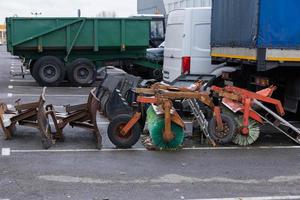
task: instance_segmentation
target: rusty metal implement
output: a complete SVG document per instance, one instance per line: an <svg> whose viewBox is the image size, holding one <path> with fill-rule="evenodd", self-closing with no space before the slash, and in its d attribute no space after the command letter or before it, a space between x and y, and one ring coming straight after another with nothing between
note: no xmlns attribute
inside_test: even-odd
<svg viewBox="0 0 300 200"><path fill-rule="evenodd" d="M94 134L96 141L96 145L97 149L102 149L102 137L97 125L97 112L99 108L99 104L100 104L99 100L95 95L95 89L90 91L88 99L86 104L73 105L73 106L69 105L65 106L66 113L60 113L56 112L53 105L47 105L46 108L47 112L49 112L53 119L56 130L54 134L55 139L62 141L64 141L64 137L63 130L68 124L72 127L77 127L89 130Z"/></svg>
<svg viewBox="0 0 300 200"><path fill-rule="evenodd" d="M91 90L86 104L82 104L71 106L70 105L66 106L66 113L59 113L55 111L53 105L49 105L45 106L46 99L45 98L46 88L43 88L43 91L39 99L39 101L26 104L20 104L20 100L18 100L14 110L9 110L6 104L2 103L0 105L0 124L3 130L5 139L11 139L17 124L21 126L31 127L36 128L40 131L43 148L47 149L58 140L63 141L64 139L63 130L68 124L73 127L78 127L90 130L94 135L96 139L97 148L100 149L102 148L102 137L97 125L97 120L96 122L98 108L100 103L98 99L95 95L95 89ZM54 123L56 131L55 133L51 132L50 117Z"/></svg>
<svg viewBox="0 0 300 200"><path fill-rule="evenodd" d="M38 129L40 133L43 148L47 149L50 148L54 141L52 138L51 130L49 122L49 117L50 113L46 111L44 107L45 101L45 96L46 88L43 88L43 91L38 101L36 102L24 104L20 104L20 100L18 101L16 107L15 105L15 110L9 110L6 104L2 103L0 105L0 123L4 133L4 138L8 140L12 138L17 124L21 126L32 127Z"/></svg>

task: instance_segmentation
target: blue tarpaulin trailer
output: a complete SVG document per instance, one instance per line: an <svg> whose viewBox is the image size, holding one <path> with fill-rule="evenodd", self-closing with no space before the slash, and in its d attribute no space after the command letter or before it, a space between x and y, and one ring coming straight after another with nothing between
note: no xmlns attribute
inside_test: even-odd
<svg viewBox="0 0 300 200"><path fill-rule="evenodd" d="M298 105L300 100L300 0L213 0L212 9L212 19L211 52L212 60L217 63L226 62L231 66L238 66L236 71L240 72L236 79L230 80L233 84L255 90L258 87L264 87L275 84L278 88L276 96L283 101L286 110L296 113L300 110Z"/></svg>
<svg viewBox="0 0 300 200"><path fill-rule="evenodd" d="M212 56L251 60L255 60L262 59L263 61L296 62L300 62L300 34L300 0L213 0L212 19ZM268 67L262 68L259 70L267 70Z"/></svg>

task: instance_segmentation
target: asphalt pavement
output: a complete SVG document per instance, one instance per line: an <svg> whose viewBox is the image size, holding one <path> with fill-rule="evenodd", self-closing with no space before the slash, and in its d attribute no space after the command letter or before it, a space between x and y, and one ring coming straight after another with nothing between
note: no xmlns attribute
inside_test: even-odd
<svg viewBox="0 0 300 200"><path fill-rule="evenodd" d="M43 151L38 133L35 129L19 127L12 141L0 140L0 149L2 153L0 157L0 200L7 199L84 199L117 200L121 199L144 200L198 199L252 197L256 199L300 199L300 146L296 146L285 137L271 129L266 129L257 143L250 148L241 148L234 146L215 148L200 145L198 141L186 142L186 149L174 152L156 152L148 151L139 143L129 150L117 150L109 141L106 134L108 122L104 117L98 115L98 125L104 138L102 151L96 150L93 136L84 130L68 128L65 129L66 139L65 143L57 143L49 150ZM20 99L24 103L37 100L43 89L29 76L23 77L14 77L10 75L10 71L19 72L21 63L19 59L10 55L2 45L0 49L0 102L4 102L13 106L15 100ZM66 84L62 87L48 88L46 95L47 103L55 105L57 109L63 109L62 105L84 103L91 87L87 88L71 87Z"/></svg>

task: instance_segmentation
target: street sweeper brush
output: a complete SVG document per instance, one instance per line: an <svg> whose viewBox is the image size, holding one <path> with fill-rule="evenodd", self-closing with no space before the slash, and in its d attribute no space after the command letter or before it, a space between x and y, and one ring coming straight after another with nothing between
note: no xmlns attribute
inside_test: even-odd
<svg viewBox="0 0 300 200"><path fill-rule="evenodd" d="M236 124L237 129L236 130L236 135L232 141L233 143L238 145L241 146L247 146L251 145L256 142L260 135L261 127L260 123L252 119L249 119L249 124L248 126L249 130L249 134L245 135L246 134L240 134L240 127L243 127L243 115L236 113L234 113L226 107L222 107L222 112L227 114L228 115L233 119Z"/></svg>
<svg viewBox="0 0 300 200"><path fill-rule="evenodd" d="M259 138L260 130L260 126L266 124L270 125L296 143L300 145L300 130L284 119L285 112L281 102L279 100L271 98L271 96L276 89L275 85L259 91L255 93L244 89L232 86L227 86L223 88L212 86L211 90L217 93L221 97L223 97L222 102L228 109L232 111L231 113L237 124L237 128L238 134L233 140L233 142L242 146L246 146L252 144ZM276 110L277 111L273 111L263 104L273 105Z"/></svg>
<svg viewBox="0 0 300 200"><path fill-rule="evenodd" d="M147 118L148 128L152 142L157 148L164 149L176 149L182 145L184 138L184 131L182 127L173 122L171 124L171 131L174 137L171 141L165 141L163 137L163 133L165 129L165 120L164 115L158 115L155 111L153 107L154 106L150 106L147 111Z"/></svg>

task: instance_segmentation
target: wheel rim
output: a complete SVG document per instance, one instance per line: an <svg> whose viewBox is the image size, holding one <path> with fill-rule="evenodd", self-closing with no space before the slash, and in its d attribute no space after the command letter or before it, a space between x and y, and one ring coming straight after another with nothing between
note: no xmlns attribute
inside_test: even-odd
<svg viewBox="0 0 300 200"><path fill-rule="evenodd" d="M59 77L59 71L57 67L55 65L51 64L46 64L48 65L43 65L40 69L39 74L42 79L47 82L55 82Z"/></svg>
<svg viewBox="0 0 300 200"><path fill-rule="evenodd" d="M77 83L84 84L90 84L93 80L93 75L94 77L93 73L94 75L93 69L90 68L86 66L79 66L75 68L74 73L74 78Z"/></svg>
<svg viewBox="0 0 300 200"><path fill-rule="evenodd" d="M249 124L248 129L249 127L249 133L248 135L244 135L240 133L240 129L243 125L243 115L236 115L226 107L223 107L223 112L225 112L225 113L233 118L235 122L237 127L236 132L237 133L235 137L232 142L235 144L242 146L247 146L252 144L256 142L260 135L260 124L252 119L249 119Z"/></svg>
<svg viewBox="0 0 300 200"><path fill-rule="evenodd" d="M224 122L223 123L223 130L220 131L220 129L219 131L216 125L215 130L214 132L216 133L214 133L217 138L222 139L227 137L230 131L230 129L228 123Z"/></svg>

